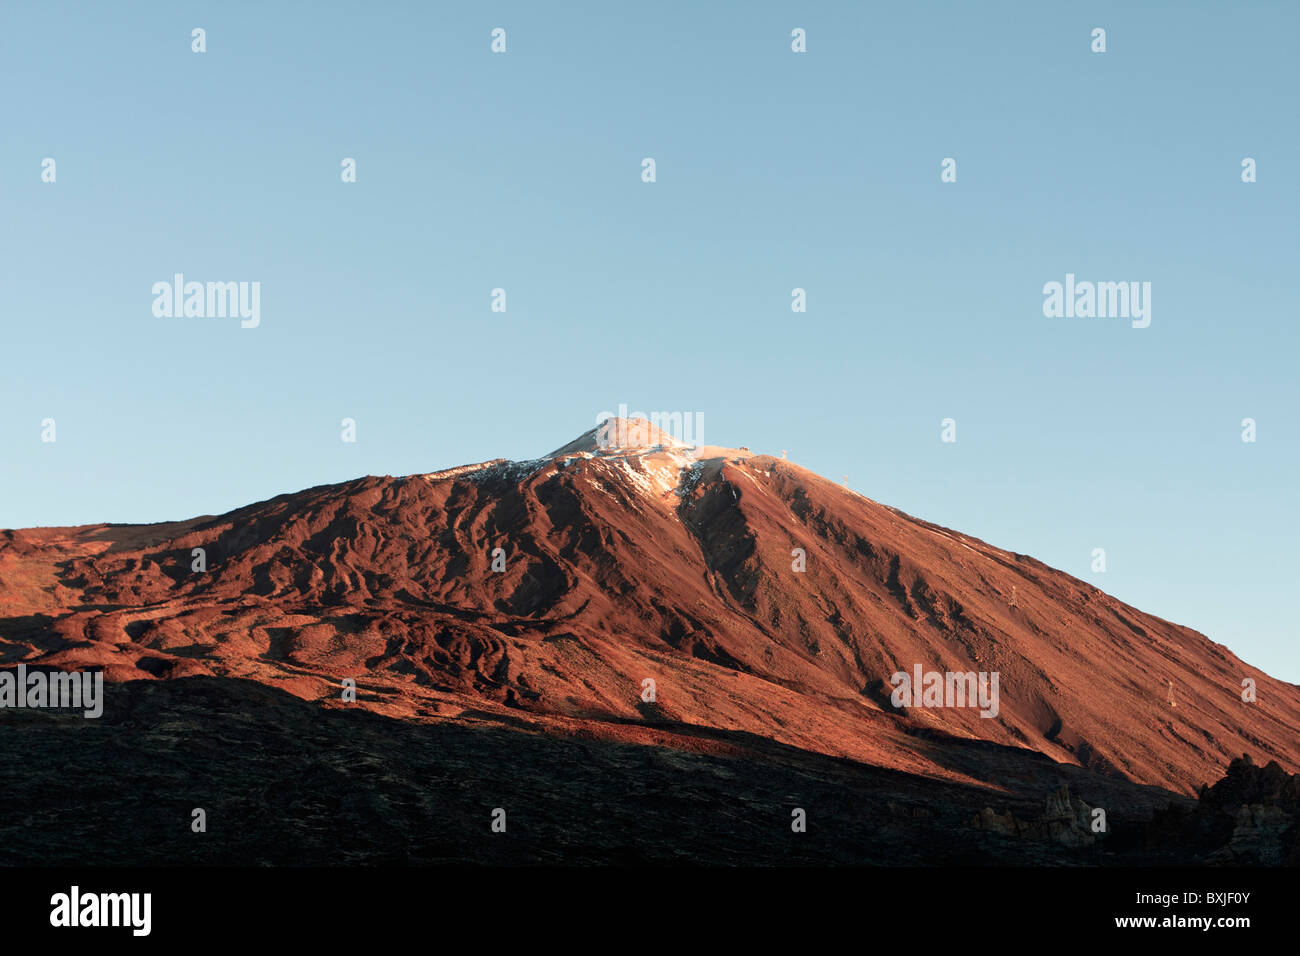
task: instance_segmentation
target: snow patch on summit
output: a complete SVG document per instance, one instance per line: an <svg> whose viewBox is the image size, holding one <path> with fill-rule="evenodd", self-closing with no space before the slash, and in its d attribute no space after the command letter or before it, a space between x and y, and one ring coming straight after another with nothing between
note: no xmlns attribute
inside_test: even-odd
<svg viewBox="0 0 1300 956"><path fill-rule="evenodd" d="M422 474L417 476L430 481L437 481L457 477L492 468L504 463L505 459L495 459L490 461L460 466L429 473Z"/></svg>
<svg viewBox="0 0 1300 956"><path fill-rule="evenodd" d="M480 482L489 478L501 478L518 483L530 477L542 468L551 463L551 459L539 459L520 461L497 459L491 461L442 470L417 476L429 481L439 481L463 477L471 481Z"/></svg>
<svg viewBox="0 0 1300 956"><path fill-rule="evenodd" d="M684 456L668 452L657 453L622 456L603 456L599 461L605 466L618 472L639 492L656 497L661 497L678 489L683 471L694 463Z"/></svg>

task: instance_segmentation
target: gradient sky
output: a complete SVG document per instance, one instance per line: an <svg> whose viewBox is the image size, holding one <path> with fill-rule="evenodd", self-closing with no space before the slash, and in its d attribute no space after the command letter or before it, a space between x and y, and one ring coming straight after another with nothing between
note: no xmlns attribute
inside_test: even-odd
<svg viewBox="0 0 1300 956"><path fill-rule="evenodd" d="M591 427L602 409L701 412L707 441L780 453L879 501L1049 563L1152 613L1198 629L1278 677L1298 682L1297 332L1299 4L1271 3L572 4L9 3L0 8L0 73L6 93L0 154L0 527L178 520L357 475L417 473L495 457L535 458ZM155 319L151 286L178 271L197 281L260 281L261 327L241 330L237 319ZM1042 286L1070 272L1082 279L1152 282L1152 322L1044 318ZM939 183L942 158L957 158L958 183ZM492 28L507 29L508 53L489 52ZM790 52L791 28L807 29L808 53ZM791 313L791 288L807 289L808 313ZM507 289L508 313L489 311L492 288ZM340 182L342 158L357 159L358 183ZM1106 28L1108 53L1090 52L1092 28ZM207 30L207 53L191 53L191 28ZM641 182L641 158L656 158L658 182ZM357 419L358 442L340 441L342 418ZM940 442L942 418L956 419L958 442ZM1245 156L1257 159L1258 183L1240 181ZM57 183L41 183L42 158L57 160ZM1258 421L1258 442L1241 442L1242 418ZM40 442L44 418L57 420L57 443ZM1106 548L1107 572L1090 570L1094 547Z"/></svg>

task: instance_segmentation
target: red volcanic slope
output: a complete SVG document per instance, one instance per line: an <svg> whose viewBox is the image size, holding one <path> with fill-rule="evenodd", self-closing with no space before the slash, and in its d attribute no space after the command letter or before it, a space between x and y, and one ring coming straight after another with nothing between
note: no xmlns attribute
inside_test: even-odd
<svg viewBox="0 0 1300 956"><path fill-rule="evenodd" d="M406 478L370 477L278 497L221 516L148 526L107 525L0 532L0 659L65 667L103 666L110 682L201 674L250 678L338 707L342 678L356 678L361 706L412 719L507 722L540 730L703 747L681 724L746 731L802 748L934 777L1014 785L958 765L937 741L975 737L1184 793L1220 777L1231 759L1244 753L1300 771L1300 688L1269 677L1195 631L1152 617L1038 561L905 515L780 459L721 447L690 451L659 434L634 430L622 448L598 448L594 430L547 457L524 462L497 461ZM971 709L894 709L889 700L889 675L921 664L925 670L999 672L1001 712L992 720ZM1257 681L1258 702L1240 700L1245 677ZM205 548L208 571L191 571L193 548ZM656 703L640 699L644 679L656 681ZM806 572L791 570L795 548L806 551ZM493 571L494 549L504 554L505 571Z"/></svg>

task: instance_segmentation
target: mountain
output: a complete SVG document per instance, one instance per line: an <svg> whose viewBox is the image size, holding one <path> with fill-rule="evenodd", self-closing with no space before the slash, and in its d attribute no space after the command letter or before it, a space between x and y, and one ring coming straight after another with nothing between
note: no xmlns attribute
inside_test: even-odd
<svg viewBox="0 0 1300 956"><path fill-rule="evenodd" d="M1004 785L996 770L963 756L962 742L983 741L1173 793L1193 794L1244 753L1300 771L1300 688L1271 678L1197 632L1148 615L1042 563L881 505L783 459L739 449L685 446L644 422L615 420L536 460L488 462L403 478L369 477L284 495L223 515L155 525L107 525L0 531L0 661L64 668L103 667L109 683L202 675L250 679L330 707L361 706L398 719L527 724L548 733L661 744L683 727L743 732L791 747L936 779ZM998 673L997 717L969 708L894 707L890 676L923 671ZM340 698L344 678L357 681L357 705ZM1242 702L1242 679L1255 680L1257 701ZM194 571L199 548L207 570Z"/></svg>

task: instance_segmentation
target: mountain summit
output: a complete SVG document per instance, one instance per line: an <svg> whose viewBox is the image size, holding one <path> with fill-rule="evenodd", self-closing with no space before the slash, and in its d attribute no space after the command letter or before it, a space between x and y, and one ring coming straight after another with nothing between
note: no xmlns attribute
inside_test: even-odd
<svg viewBox="0 0 1300 956"><path fill-rule="evenodd" d="M583 453L628 452L658 450L666 451L691 449L695 445L679 439L646 419L612 417L606 419L571 442L552 452L548 457L552 458Z"/></svg>

